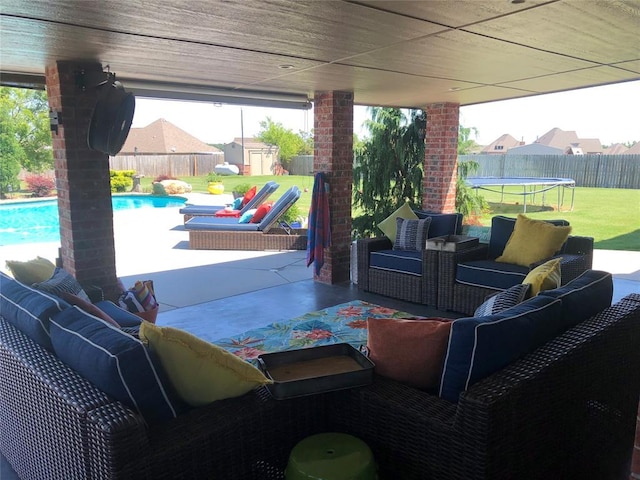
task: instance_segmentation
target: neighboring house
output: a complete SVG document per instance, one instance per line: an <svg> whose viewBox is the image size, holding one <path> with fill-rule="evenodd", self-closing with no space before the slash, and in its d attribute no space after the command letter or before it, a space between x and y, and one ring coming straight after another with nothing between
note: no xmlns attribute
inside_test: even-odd
<svg viewBox="0 0 640 480"><path fill-rule="evenodd" d="M615 143L604 149L603 154L608 155L614 155L627 154L628 152L628 147L620 143Z"/></svg>
<svg viewBox="0 0 640 480"><path fill-rule="evenodd" d="M509 149L506 153L508 155L562 155L563 151L562 149L536 143L529 144L515 147Z"/></svg>
<svg viewBox="0 0 640 480"><path fill-rule="evenodd" d="M166 175L175 177L204 175L214 171L215 166L224 162L224 154L220 149L209 145L164 119L161 118L142 128L131 128L127 138L120 152L109 160L111 169L118 170L134 170L140 175L155 178L161 175Z"/></svg>
<svg viewBox="0 0 640 480"><path fill-rule="evenodd" d="M276 166L279 162L279 150L277 146L266 144L254 138L236 138L232 141L224 146L225 161L238 167L241 175L274 175L276 172ZM241 151L244 146L244 153Z"/></svg>
<svg viewBox="0 0 640 480"><path fill-rule="evenodd" d="M631 146L628 150L624 152L625 155L640 154L640 142L636 142L633 146Z"/></svg>
<svg viewBox="0 0 640 480"><path fill-rule="evenodd" d="M517 140L512 136L508 134L504 134L496 140L482 149L481 154L504 154L511 148L519 146L524 145L524 143Z"/></svg>
<svg viewBox="0 0 640 480"><path fill-rule="evenodd" d="M566 154L574 154L578 155L585 154L599 154L603 153L603 149L599 139L580 139L577 135L575 131L565 131L556 127L537 139L535 143L537 143L561 149Z"/></svg>
<svg viewBox="0 0 640 480"><path fill-rule="evenodd" d="M183 130L164 119L161 118L142 128L131 128L128 137L118 155L143 154L150 154L154 155L163 154L190 154L213 153L222 154L221 150L205 143Z"/></svg>

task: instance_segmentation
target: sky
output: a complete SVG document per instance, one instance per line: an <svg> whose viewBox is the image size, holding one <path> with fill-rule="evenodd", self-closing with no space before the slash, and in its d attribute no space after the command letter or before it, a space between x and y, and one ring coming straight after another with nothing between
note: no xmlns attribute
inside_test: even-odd
<svg viewBox="0 0 640 480"><path fill-rule="evenodd" d="M477 132L475 139L480 145L487 145L506 133L528 144L555 127L568 131L576 131L579 138L598 138L603 145L640 141L640 80L617 84L525 98L461 107L460 112L460 122L462 126L475 128ZM254 107L198 102L172 101L161 99L137 98L133 127L143 127L160 118L165 119L206 143L228 143L238 137L254 137L260 130L260 123L268 117L296 133L312 131L313 127L313 110L300 110ZM370 116L365 106L355 106L354 111L354 132L361 138L367 135L362 123Z"/></svg>

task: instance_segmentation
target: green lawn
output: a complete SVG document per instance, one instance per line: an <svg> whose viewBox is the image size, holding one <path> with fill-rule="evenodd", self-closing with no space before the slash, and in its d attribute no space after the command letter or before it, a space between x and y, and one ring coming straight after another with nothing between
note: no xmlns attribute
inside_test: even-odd
<svg viewBox="0 0 640 480"><path fill-rule="evenodd" d="M555 190L547 192L546 205L542 206L542 195L536 195L536 205L530 205L530 196L527 200L527 216L534 219L549 219L560 218L568 220L573 228L572 234L595 237L595 248L600 249L640 251L640 190L577 187L575 191L574 211L569 211L571 202L571 190L566 190L562 211L557 210L557 194ZM490 204L491 212L482 216L480 220L483 225L489 226L493 215L500 214L514 217L523 210L522 197L518 195L505 195L504 199L505 203L500 204L500 193L482 191L482 195ZM522 192L522 186L510 190L515 192ZM510 191L505 187L505 192Z"/></svg>
<svg viewBox="0 0 640 480"><path fill-rule="evenodd" d="M537 194L534 205L530 196L527 200L527 216L536 219L547 219L562 218L568 220L573 228L572 234L595 237L595 248L602 249L640 251L640 190L592 188L580 187L575 189L575 201L573 211L569 211L571 200L571 190L565 190L563 211L557 211L557 195L555 189L546 193L546 206L541 205L542 196ZM291 186L296 185L304 192L297 203L300 215L306 216L310 207L313 176L236 176L222 177L225 192L231 192L236 185L247 182L260 188L268 181L273 180L280 184L280 188L270 197L275 201ZM505 195L505 204L500 204L500 193L482 191L482 195L490 202L491 212L479 218L482 224L488 226L493 215L499 214L516 217L522 210L522 196ZM207 181L205 176L180 178L192 185L194 192L207 192ZM143 186L150 191L152 179L143 178ZM510 191L522 192L521 186Z"/></svg>

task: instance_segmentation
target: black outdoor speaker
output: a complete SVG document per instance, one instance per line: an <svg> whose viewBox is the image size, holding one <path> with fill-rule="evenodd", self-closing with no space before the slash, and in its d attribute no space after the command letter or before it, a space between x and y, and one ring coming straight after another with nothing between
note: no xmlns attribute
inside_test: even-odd
<svg viewBox="0 0 640 480"><path fill-rule="evenodd" d="M93 112L89 128L87 141L90 148L113 156L120 151L129 133L135 110L135 96L131 93L127 93L120 82L108 82L101 86L101 90Z"/></svg>

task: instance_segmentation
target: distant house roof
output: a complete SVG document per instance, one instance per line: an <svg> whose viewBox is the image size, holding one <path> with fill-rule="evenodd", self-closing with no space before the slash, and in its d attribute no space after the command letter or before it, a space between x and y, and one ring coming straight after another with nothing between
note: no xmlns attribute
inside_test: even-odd
<svg viewBox="0 0 640 480"><path fill-rule="evenodd" d="M613 155L626 154L629 148L624 145L619 143L615 143L604 149L603 153L606 155Z"/></svg>
<svg viewBox="0 0 640 480"><path fill-rule="evenodd" d="M553 147L546 145L544 145L537 143L525 145L511 148L505 153L508 155L561 155L563 154L563 150L559 148Z"/></svg>
<svg viewBox="0 0 640 480"><path fill-rule="evenodd" d="M640 154L640 142L636 142L633 146L628 149L624 154Z"/></svg>
<svg viewBox="0 0 640 480"><path fill-rule="evenodd" d="M131 128L128 137L119 154L164 154L221 153L221 150L213 146L208 145L185 131L179 128L166 120L161 118L142 128Z"/></svg>
<svg viewBox="0 0 640 480"><path fill-rule="evenodd" d="M595 154L602 153L603 149L599 139L582 139L578 137L575 131L565 131L556 127L537 139L536 143L562 149L564 153L571 154L579 151L585 154Z"/></svg>
<svg viewBox="0 0 640 480"><path fill-rule="evenodd" d="M518 141L512 136L508 134L503 134L497 139L493 142L482 149L481 153L486 154L504 154L511 148L522 145L522 142Z"/></svg>

